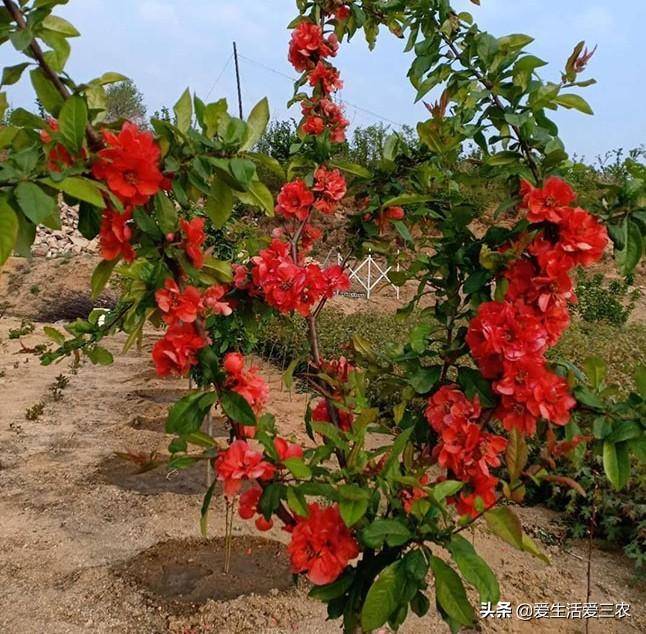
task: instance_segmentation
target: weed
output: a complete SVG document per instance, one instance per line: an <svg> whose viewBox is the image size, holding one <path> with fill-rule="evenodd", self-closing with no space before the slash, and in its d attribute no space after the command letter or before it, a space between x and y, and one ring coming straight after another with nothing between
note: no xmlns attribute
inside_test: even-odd
<svg viewBox="0 0 646 634"><path fill-rule="evenodd" d="M22 320L19 328L10 329L8 335L10 339L18 339L23 336L33 333L35 329L35 327L33 323L27 320Z"/></svg>
<svg viewBox="0 0 646 634"><path fill-rule="evenodd" d="M43 401L41 401L28 408L25 412L25 418L30 421L37 421L43 413L45 408L45 405Z"/></svg>
<svg viewBox="0 0 646 634"><path fill-rule="evenodd" d="M69 384L70 378L62 374L56 377L56 381L49 387L49 391L52 393L52 397L54 401L60 401L63 396L63 391Z"/></svg>

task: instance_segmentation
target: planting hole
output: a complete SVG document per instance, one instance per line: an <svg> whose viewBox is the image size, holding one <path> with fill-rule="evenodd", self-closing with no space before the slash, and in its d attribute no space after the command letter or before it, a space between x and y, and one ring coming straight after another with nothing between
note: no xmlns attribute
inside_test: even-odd
<svg viewBox="0 0 646 634"><path fill-rule="evenodd" d="M205 540L172 540L160 543L139 554L115 571L120 576L136 585L155 602L159 602L168 610L175 613L190 612L195 605L204 603L209 600L230 600L239 596L251 594L262 595L291 588L294 583L285 546L278 542L258 537L238 536L232 538L232 551L229 574L224 574L225 538L221 537Z"/></svg>

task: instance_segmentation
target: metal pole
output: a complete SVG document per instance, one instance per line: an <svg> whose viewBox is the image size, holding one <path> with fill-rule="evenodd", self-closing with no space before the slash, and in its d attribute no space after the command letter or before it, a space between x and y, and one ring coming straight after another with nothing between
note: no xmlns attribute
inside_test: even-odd
<svg viewBox="0 0 646 634"><path fill-rule="evenodd" d="M239 109L239 115L240 119L243 119L243 109L242 100L241 85L237 45L235 41L233 43L233 52L234 56L235 68L237 87L238 103Z"/></svg>

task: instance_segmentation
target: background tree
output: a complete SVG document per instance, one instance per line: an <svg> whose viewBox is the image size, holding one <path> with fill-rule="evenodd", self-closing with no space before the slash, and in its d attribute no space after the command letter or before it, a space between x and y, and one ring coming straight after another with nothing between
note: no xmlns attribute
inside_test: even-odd
<svg viewBox="0 0 646 634"><path fill-rule="evenodd" d="M146 107L144 103L144 96L130 78L110 86L106 90L106 121L111 122L126 119L141 125L144 121L146 116Z"/></svg>

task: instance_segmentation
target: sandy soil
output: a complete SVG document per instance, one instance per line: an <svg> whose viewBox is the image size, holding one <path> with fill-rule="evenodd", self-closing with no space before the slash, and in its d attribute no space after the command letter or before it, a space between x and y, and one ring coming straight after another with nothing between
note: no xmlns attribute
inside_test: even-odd
<svg viewBox="0 0 646 634"><path fill-rule="evenodd" d="M39 366L37 358L22 351L44 341L38 324L36 332L19 340L8 338L8 331L21 323L10 308L0 320L0 580L0 632L23 633L224 633L329 633L339 631L337 624L325 622L325 607L306 598L307 588L291 586L292 581L277 558L278 546L252 541L236 541L232 563L235 575L223 581L220 559L209 550L221 550L221 541L203 541L199 535L199 513L206 474L203 464L186 472L167 473L163 466L139 475L131 463L116 460L114 452L131 452L163 460L169 439L163 432L164 416L169 403L187 388L186 381L162 381L155 376L148 358L154 335L147 336L142 350L119 355L124 339L118 337L107 346L115 353L115 364L109 368L84 365L74 370L67 361L52 367ZM577 542L562 546L540 544L553 561L551 566L519 553L479 528L472 535L478 550L500 576L503 599L514 603L586 601L586 544ZM617 632L646 631L643 608L646 592L632 584L632 564L622 556L594 548L592 601L632 604L632 618L622 621L591 621L590 632ZM272 389L271 409L283 434L304 438L298 422L306 405L306 397L280 390L280 375L270 364L261 364ZM529 623L507 620L482 622L483 632L583 632L582 621L546 620ZM563 534L557 514L537 509L519 509L525 528L539 540L541 536ZM401 631L410 634L449 631L434 615L419 619L413 616ZM248 571L243 588L257 593L223 601L205 600L205 596L223 596L221 586ZM224 535L225 506L221 495L215 495L209 519L210 538ZM48 389L60 373L71 378L58 402ZM235 536L258 535L253 525L235 517ZM41 401L45 409L37 420L26 420L25 411ZM264 536L285 543L286 535L276 527ZM29 292L16 283L13 301ZM164 563L169 552L174 561Z"/></svg>

